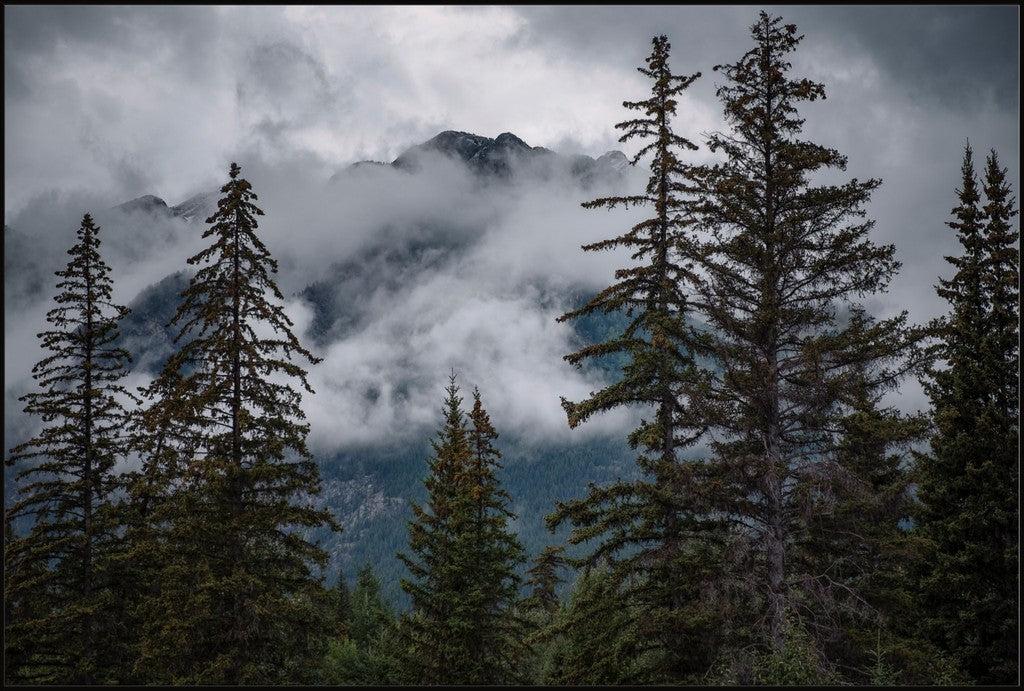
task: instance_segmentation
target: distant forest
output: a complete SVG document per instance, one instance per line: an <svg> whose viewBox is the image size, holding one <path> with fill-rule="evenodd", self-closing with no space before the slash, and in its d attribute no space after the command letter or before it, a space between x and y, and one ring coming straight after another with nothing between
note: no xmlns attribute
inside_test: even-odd
<svg viewBox="0 0 1024 691"><path fill-rule="evenodd" d="M669 39L657 35L641 72L651 84L645 99L625 102L620 141L642 144L630 164L650 168L646 188L583 202L587 209L640 208L646 218L582 251L627 250L633 262L614 272L613 282L560 317L593 338L563 359L577 367L611 362L609 383L582 400L561 399L569 427L597 424L591 418L624 407L642 411L638 426L623 440L636 459L633 477L589 485L541 510L551 535L568 535L564 543L528 550L515 533L514 498L502 484L502 423L485 408L500 392L477 390L452 371L439 403L422 502L413 501L400 561L408 607L400 611L385 596L371 563L326 582L327 554L317 536L342 530L325 499L301 404L316 357L296 336L275 279L279 266L260 238L258 195L233 162L169 325L177 338L158 375L140 390L125 385L133 362L118 333L129 308L113 303L114 274L101 256L101 228L85 213L56 286L33 375L37 386L19 399L42 431L10 450L5 463L17 468L17 499L6 508L4 551L5 684L507 684L884 685L1019 684L1019 260L1016 200L994 149L978 172L968 143L948 225L962 247L936 288L949 310L928 324L911 324L906 313L879 319L866 306L900 270L893 246L873 243L865 208L881 183L877 178L822 184L846 170L845 154L802 138L801 104L825 98L825 85L791 74L790 56L802 39L795 26L762 12L751 28L752 47L733 63L714 66L725 126L700 142L718 159L702 166L685 162L698 145L672 127L684 91L703 75L671 72ZM916 378L931 399L928 413L906 414L884 403L884 397ZM554 456L544 462L571 466L587 459Z"/></svg>

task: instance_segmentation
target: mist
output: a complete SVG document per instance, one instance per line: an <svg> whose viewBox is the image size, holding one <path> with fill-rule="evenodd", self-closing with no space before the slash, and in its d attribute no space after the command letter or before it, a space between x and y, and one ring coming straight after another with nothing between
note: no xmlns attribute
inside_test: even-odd
<svg viewBox="0 0 1024 691"><path fill-rule="evenodd" d="M603 416L600 430L569 432L559 397L579 400L604 384L593 371L576 370L562 359L578 347L571 324L557 324L556 318L611 281L614 269L630 261L619 251L583 256L580 245L623 232L639 220L641 211L615 212L582 209L581 202L643 184L642 171L628 169L623 176L585 190L564 166L539 170L519 165L511 179L486 179L441 154L425 156L415 173L383 165L360 165L333 172L305 156L268 162L255 151L238 157L243 176L251 182L261 210L258 232L279 264L278 282L297 336L323 361L307 368L315 395L305 395L303 406L311 427L309 445L320 457L383 440L428 435L436 425L448 376L455 371L465 398L478 386L488 409L504 431L528 443L583 440L596 435L621 435L636 417L627 411ZM10 226L19 236L46 237L52 246L38 261L48 276L64 265L59 238L70 248L84 209L98 208L102 256L111 269L117 303L130 304L172 274L193 272L185 260L204 246L205 213L185 221L161 205L126 211L101 198L50 195L15 215ZM9 304L5 333L8 405L29 387L31 366L40 358L36 337L52 304L55 279ZM327 315L339 322L318 335L311 334L315 310L309 287L315 283L331 293ZM152 346L139 338L129 341L137 363L160 366L145 351ZM134 385L149 383L145 372L132 373ZM8 436L21 430L8 415Z"/></svg>

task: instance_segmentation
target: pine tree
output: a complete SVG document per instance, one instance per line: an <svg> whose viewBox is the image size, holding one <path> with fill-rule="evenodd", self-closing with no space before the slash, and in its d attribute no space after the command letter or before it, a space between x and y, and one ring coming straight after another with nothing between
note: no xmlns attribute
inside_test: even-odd
<svg viewBox="0 0 1024 691"><path fill-rule="evenodd" d="M4 555L4 615L5 637L4 662L4 684L9 685L34 682L49 677L51 671L45 649L45 641L37 634L25 635L26 623L44 620L49 616L47 609L50 598L41 599L30 589L23 586L28 583L44 584L50 581L47 564L40 560L25 560L19 550L19 542L8 515L5 520Z"/></svg>
<svg viewBox="0 0 1024 691"><path fill-rule="evenodd" d="M427 505L411 504L415 520L409 523L409 548L412 555L399 554L415 580L402 579L401 585L412 598L413 612L402 623L408 654L406 665L414 683L478 684L502 682L510 672L518 623L512 611L519 581L515 569L522 560L522 548L507 528L507 495L498 485L494 472L500 455L492 442L498 436L480 402L479 392L474 392L474 405L467 426L453 372L446 392L444 425L432 443L434 453L425 483L428 493Z"/></svg>
<svg viewBox="0 0 1024 691"><path fill-rule="evenodd" d="M829 615L848 587L800 566L799 546L807 537L807 486L826 491L845 474L840 422L851 413L850 387L855 382L869 396L891 388L920 362L913 346L921 335L906 325L906 313L887 320L864 322L842 316L858 309L856 298L882 291L899 267L892 245L875 245L868 236L874 222L863 220L863 207L881 181L856 179L837 185L812 185L812 178L824 171L845 168L847 158L835 150L800 139L803 123L796 109L801 102L825 98L822 84L790 77L788 57L802 39L795 26L762 12L751 30L755 46L735 63L715 67L727 80L717 90L730 131L708 136L710 150L724 155L724 162L694 171L705 198L699 213L707 236L695 303L706 323L707 347L700 351L719 368L707 397L699 402L712 433L714 491L717 511L733 520L732 558L742 604L731 624L737 634L733 645L747 645L776 658L787 655L789 631L807 632L809 645L818 652L835 631ZM788 624L794 618L802 623L796 629Z"/></svg>
<svg viewBox="0 0 1024 691"><path fill-rule="evenodd" d="M694 236L690 172L680 155L698 147L672 130L679 95L701 75L676 76L668 65L670 46L666 36L657 36L642 73L652 81L650 98L622 105L643 115L617 124L623 143L636 138L646 142L630 162L634 165L650 153L650 175L644 194L597 199L583 204L584 208L650 207L652 214L623 235L583 246L584 251L602 251L621 247L631 249L634 265L615 271L617 282L597 294L581 308L558 318L563 321L604 313L623 312L630 319L624 331L603 342L586 346L564 358L573 365L614 355L626 356L621 378L580 402L562 401L572 428L598 413L627 405L653 408L653 416L629 435L630 446L643 450L637 461L643 475L636 481L591 488L585 498L557 504L547 523L552 531L566 521L573 523L572 544L600 538L597 548L577 566L607 560L613 581L630 591L623 596L636 610L630 615L644 630L635 639L641 647L635 655L654 648L664 653L657 669L647 671L651 679L680 681L708 666L691 640L701 626L700 584L713 577L713 528L692 489L702 471L699 464L684 462L679 453L703 435L701 417L687 402L708 379L692 357L696 335L687 319L692 310L688 293L698 252Z"/></svg>
<svg viewBox="0 0 1024 691"><path fill-rule="evenodd" d="M357 572L357 581L352 596L351 635L360 648L367 649L378 640L392 617L381 596L381 584L368 561Z"/></svg>
<svg viewBox="0 0 1024 691"><path fill-rule="evenodd" d="M148 534L139 548L159 558L160 574L138 608L139 619L148 623L142 632L137 669L152 683L267 683L302 680L298 675L320 651L328 631L327 592L316 570L324 567L328 555L305 535L320 526L336 527L329 513L311 505L320 488L319 472L306 447L307 425L300 407L301 393L289 382L294 381L312 393L297 356L314 365L319 360L299 344L280 303L284 300L272 277L278 266L257 234L257 197L234 163L204 237L213 242L187 261L200 267L182 296L183 300L170 324L179 329L176 351L148 392L153 398L143 436L146 468L134 486L160 498L147 509Z"/></svg>
<svg viewBox="0 0 1024 691"><path fill-rule="evenodd" d="M1018 602L1018 526L1019 362L1016 338L1019 255L1015 246L1018 234L1009 224L1014 212L1003 172L994 153L987 162L985 190L989 202L982 208L969 144L965 149L957 207L949 224L963 247L963 256L946 258L956 271L951 280L940 279L938 294L950 303L950 315L936 323L941 339L939 354L946 367L932 370L924 383L932 402L935 428L930 454L921 456L918 485L919 509L916 519L927 544L920 604L931 639L957 659L970 678L981 683L1013 683L1017 680Z"/></svg>
<svg viewBox="0 0 1024 691"><path fill-rule="evenodd" d="M99 230L88 213L82 220L66 269L58 272L56 306L46 316L51 328L39 334L46 356L33 367L33 376L42 390L22 396L26 413L43 419L43 428L36 437L13 448L6 464L31 461L16 477L32 481L19 487L20 498L6 513L9 522L28 515L35 519L29 535L13 538L5 547L5 565L14 572L5 585L5 597L25 605L5 630L5 647L33 651L14 676L22 680L47 683L108 683L120 648L116 623L110 615L113 602L111 560L120 548L114 466L125 458L127 444L122 432L128 418L123 402L133 397L120 383L127 373L130 355L116 344L119 322L129 310L112 302L113 282L99 252Z"/></svg>
<svg viewBox="0 0 1024 691"><path fill-rule="evenodd" d="M998 479L993 486L997 495L991 501L994 522L998 527L1000 539L992 548L1002 555L989 603L994 604L997 631L985 664L992 667L980 680L995 683L1019 683L1019 528L1020 376L1019 347L1020 297L1019 292L1020 258L1019 249L1020 233L1011 220L1018 214L1004 168L1000 167L997 154L993 149L987 157L983 189L987 201L983 209L985 220L985 264L984 279L990 306L985 352L988 364L994 371L990 379L994 388L991 415L995 441L992 458Z"/></svg>
<svg viewBox="0 0 1024 691"><path fill-rule="evenodd" d="M126 471L118 480L122 493L122 549L115 559L116 583L123 631L122 639L128 653L118 676L120 683L139 684L159 678L168 679L154 664L137 665L136 661L145 654L143 650L146 629L155 626L164 627L165 621L153 619L153 611L146 606L159 599L162 581L176 564L182 565L183 579L189 572L183 563L178 544L168 539L166 516L174 515L173 501L182 499L176 492L183 488L180 479L186 451L194 448L197 441L183 409L173 412L173 401L182 394L174 389L181 386L183 379L177 372L165 372L163 376L139 390L142 400L149 403L136 411L128 432L132 449L141 460L140 468ZM176 616L172 608L166 612L168 628ZM185 628L178 633L183 641L187 636L188 622L182 622Z"/></svg>

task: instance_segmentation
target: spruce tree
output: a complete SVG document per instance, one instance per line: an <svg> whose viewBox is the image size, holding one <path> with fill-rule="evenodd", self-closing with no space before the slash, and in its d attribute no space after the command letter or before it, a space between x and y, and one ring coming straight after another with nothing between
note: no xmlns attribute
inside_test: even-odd
<svg viewBox="0 0 1024 691"><path fill-rule="evenodd" d="M522 545L508 526L508 522L517 518L508 507L512 499L499 484L497 473L503 468L499 460L502 454L493 444L499 436L482 404L479 389L473 388L473 406L468 415L470 425L467 431L471 452L470 466L462 490L466 509L470 519L466 539L472 554L472 585L464 601L472 627L470 631L475 668L471 675L481 683L497 683L510 678L517 665L517 655L522 653L523 623L517 611L520 578L518 571L525 558Z"/></svg>
<svg viewBox="0 0 1024 691"><path fill-rule="evenodd" d="M538 556L533 559L531 567L526 570L528 578L525 584L531 590L525 604L542 610L548 620L558 609L560 604L557 592L557 588L564 580L558 572L566 567L566 562L563 554L564 548L560 546L548 546Z"/></svg>
<svg viewBox="0 0 1024 691"><path fill-rule="evenodd" d="M508 498L495 477L499 454L492 441L498 436L480 402L479 392L474 392L474 405L467 424L453 373L446 391L444 425L432 443L434 451L428 476L424 481L429 496L426 505L411 504L415 520L409 522L409 549L412 555L398 554L415 580L402 579L401 585L412 598L413 613L403 619L402 628L407 651L406 670L412 683L493 684L509 679L520 625L513 612L519 579L515 571L522 560L522 548L507 528Z"/></svg>
<svg viewBox="0 0 1024 691"><path fill-rule="evenodd" d="M800 485L801 501L806 509L806 523L797 555L799 572L825 573L837 589L821 603L833 626L819 642L827 658L834 661L847 681L867 683L884 668L904 683L935 683L929 671L936 657L920 636L917 611L913 604L910 565L920 545L909 523L913 508L912 448L926 437L928 422L924 414L906 417L894 408L882 405L883 391L873 390L869 373L850 379L845 392L849 413L839 420L834 476L823 483L814 478ZM870 321L861 309L850 315L853 328L869 328Z"/></svg>
<svg viewBox="0 0 1024 691"><path fill-rule="evenodd" d="M712 432L713 493L717 511L734 522L729 552L738 607L730 623L732 646L752 649L777 660L793 651L788 634L799 631L820 661L824 680L830 662L821 656L826 641L835 634L832 612L850 587L804 566L799 550L808 537L807 498L828 490L846 474L841 422L853 411L852 383L863 390L868 399L891 388L920 363L913 346L921 335L906 325L906 313L880 321L851 319L859 297L881 292L898 269L892 245L874 245L863 209L880 182L874 179L815 185L813 179L828 170L844 170L847 158L837 151L799 138L804 124L797 106L825 97L824 86L811 80L791 77L788 57L802 39L795 26L762 12L751 29L755 46L734 63L715 67L727 80L716 88L729 130L708 136L710 150L724 156L724 162L694 171L702 189L701 228L707 232L695 304L706 324L704 355L718 368L708 395L698 403Z"/></svg>
<svg viewBox="0 0 1024 691"><path fill-rule="evenodd" d="M120 549L115 465L125 459L128 444L122 432L129 418L123 403L133 397L120 383L127 373L130 355L117 345L119 322L129 310L112 302L113 281L99 251L99 228L86 213L77 232L78 241L67 253L72 257L64 270L58 272L56 306L48 312L49 329L39 334L46 356L32 368L40 390L23 396L24 412L43 420L40 434L12 449L6 464L27 463L16 479L31 481L18 487L20 498L7 511L7 522L30 516L35 522L27 535L10 539L5 546L5 566L13 572L5 584L5 597L20 604L18 614L5 628L5 648L32 651L11 676L22 681L84 684L116 681L112 676L121 647L113 616L112 559Z"/></svg>
<svg viewBox="0 0 1024 691"><path fill-rule="evenodd" d="M381 584L368 561L358 569L356 583L349 597L348 631L342 636L331 641L324 662L326 683L341 685L380 685L394 683L395 673L392 647L394 643L394 614L381 595Z"/></svg>
<svg viewBox="0 0 1024 691"><path fill-rule="evenodd" d="M552 640L558 654L550 662L541 683L563 685L597 685L628 684L644 678L653 663L645 658L658 653L650 651L637 656L638 638L642 636L643 622L634 617L635 608L627 601L625 593L606 563L593 568L583 570L573 588L568 601L546 633L546 639Z"/></svg>
<svg viewBox="0 0 1024 691"><path fill-rule="evenodd" d="M336 527L329 513L312 505L320 489L319 472L306 447L307 426L300 406L301 394L292 381L311 393L304 369L294 360L319 361L297 341L281 303L284 299L272 277L278 265L258 235L256 195L233 163L216 212L207 221L211 244L187 261L199 266L170 325L178 329L178 348L147 392L153 400L142 436L146 467L133 486L159 500L149 500L140 551L158 557L160 570L136 612L143 623L136 667L144 681L168 683L270 683L296 680L325 641L330 622L320 573L328 555L306 535L321 526ZM136 494L133 498L141 508L145 497Z"/></svg>
<svg viewBox="0 0 1024 691"><path fill-rule="evenodd" d="M352 598L352 594L347 584L343 570L339 568L339 572L335 589L336 605L335 609L338 628L343 635L348 635L351 626L353 615Z"/></svg>
<svg viewBox="0 0 1024 691"><path fill-rule="evenodd" d="M950 226L956 233L964 254L946 259L956 269L952 279L940 279L938 294L950 303L950 313L936 324L940 336L939 355L945 367L932 370L924 383L932 402L935 428L930 454L921 455L918 484L919 509L916 517L921 535L927 540L919 606L926 614L924 624L933 641L959 661L965 673L978 683L1013 683L1017 680L1018 602L1019 363L1017 316L1019 256L1016 246L1019 233L1009 223L1015 212L1003 172L994 153L988 159L985 176L986 205L982 205L969 144L961 165L962 181Z"/></svg>
<svg viewBox="0 0 1024 691"><path fill-rule="evenodd" d="M1012 452L1018 434L1019 402L1019 278L1020 274L1019 231L1012 221L1018 214L1009 184L1006 178L1007 170L1000 167L997 153L992 149L986 160L983 190L986 200L982 210L985 223L984 238L983 281L989 304L989 317L986 332L985 354L989 364L994 370L992 383L997 412L1001 419L999 424L1012 436L1004 441L1004 452ZM1004 457L1002 464L1009 463Z"/></svg>
<svg viewBox="0 0 1024 691"><path fill-rule="evenodd" d="M559 317L559 321L624 311L629 320L623 332L601 343L587 345L564 358L573 365L614 355L625 356L621 377L581 402L563 401L570 427L576 427L594 414L624 406L643 406L653 414L628 436L631 447L643 451L636 461L641 471L639 480L592 488L584 498L557 504L547 523L552 531L567 520L575 526L570 543L598 540L595 550L577 565L608 561L611 582L627 590L622 595L635 610L630 615L643 629L637 637L636 657L648 650L662 651L656 668L644 671L649 680L681 681L708 667L699 647L691 643L701 625L700 584L713 577L715 543L709 538L715 531L692 488L702 471L699 464L685 462L680 453L703 435L702 416L689 405L690 399L708 380L693 358L696 334L688 319L692 312L689 293L698 250L693 231L693 186L682 153L698 147L672 129L680 94L701 75L677 76L668 67L670 44L665 36L656 36L646 66L637 69L652 81L650 98L622 104L641 115L617 124L623 143L637 138L645 143L631 161L633 165L651 154L649 179L644 194L595 199L582 205L586 208L646 207L652 214L620 236L582 246L585 252L629 248L634 264L616 271L614 282L579 309Z"/></svg>

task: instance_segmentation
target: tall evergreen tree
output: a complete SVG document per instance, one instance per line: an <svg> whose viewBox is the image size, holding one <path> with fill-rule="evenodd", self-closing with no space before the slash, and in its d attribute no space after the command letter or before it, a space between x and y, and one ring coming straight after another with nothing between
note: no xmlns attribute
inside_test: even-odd
<svg viewBox="0 0 1024 691"><path fill-rule="evenodd" d="M518 587L521 580L518 571L525 559L523 547L507 524L517 517L508 507L512 499L499 483L496 473L502 469L500 452L493 443L499 436L482 404L479 389L473 388L473 406L468 415L470 425L467 431L471 450L470 468L464 481L463 499L470 518L466 539L473 556L472 586L464 602L473 625L475 668L473 677L485 683L495 683L510 678L517 664L516 655L522 653L523 623L518 613Z"/></svg>
<svg viewBox="0 0 1024 691"><path fill-rule="evenodd" d="M29 535L14 538L5 545L5 565L14 572L5 585L5 597L25 605L5 629L5 647L33 651L13 676L24 681L85 684L109 682L120 647L116 623L110 615L113 602L111 558L120 549L114 466L126 456L127 446L123 431L129 418L123 402L133 397L121 384L131 357L117 345L119 322L129 310L112 302L113 281L99 251L99 230L88 213L83 219L66 268L58 273L56 305L46 316L51 328L38 335L47 354L32 370L40 390L21 397L27 414L40 417L44 425L38 436L13 448L6 463L30 462L16 478L32 480L18 488L21 498L6 511L9 522L29 515L35 520Z"/></svg>
<svg viewBox="0 0 1024 691"><path fill-rule="evenodd" d="M415 683L499 683L510 678L519 625L513 611L519 578L515 570L522 561L522 548L507 526L507 519L513 516L507 507L508 495L499 487L495 474L500 454L492 443L497 436L476 390L468 424L463 412L453 373L445 402L445 424L432 444L434 453L425 483L429 495L426 506L412 505L415 520L409 523L409 548L413 556L398 554L416 580L402 580L402 586L412 597L413 613L402 621L409 653L405 664Z"/></svg>
<svg viewBox="0 0 1024 691"><path fill-rule="evenodd" d="M562 399L570 427L576 427L594 414L624 406L644 406L654 413L629 435L630 447L643 450L637 461L642 473L639 480L592 488L583 499L558 503L547 521L552 531L567 520L575 526L570 543L599 539L599 546L578 565L608 560L611 582L630 591L623 596L635 609L631 616L643 630L635 639L641 650L656 649L663 653L657 668L644 671L653 680L682 680L708 666L691 639L697 638L700 583L711 577L714 561L709 558L711 527L692 487L702 471L700 464L684 462L679 453L702 436L704 425L688 401L707 379L693 358L695 331L686 321L691 312L688 293L698 252L692 229L693 186L681 153L698 148L673 130L679 95L699 77L673 75L668 63L670 44L665 36L656 36L646 66L637 69L652 81L650 98L622 105L642 115L617 124L623 143L636 138L645 142L630 163L634 164L651 154L650 175L644 194L597 199L583 204L584 208L649 207L652 214L621 236L582 246L585 252L627 247L635 264L615 271L616 282L598 293L583 307L559 317L559 322L601 313L624 312L630 320L623 332L603 342L588 345L564 358L573 365L615 354L627 356L620 378L579 403Z"/></svg>
<svg viewBox="0 0 1024 691"><path fill-rule="evenodd" d="M160 573L138 609L140 620L149 622L142 632L137 666L145 681L203 683L268 683L297 680L329 630L325 589L317 572L326 564L326 553L307 538L307 532L322 526L336 527L329 513L311 505L320 488L319 472L306 447L308 429L293 380L311 394L305 370L293 361L319 362L295 337L281 303L284 299L272 277L278 265L258 235L256 196L235 163L204 236L213 242L187 261L198 268L170 325L179 328L178 348L150 389L155 398L144 433L147 466L134 486L158 497L145 517L150 530L141 549L159 557Z"/></svg>
<svg viewBox="0 0 1024 691"><path fill-rule="evenodd" d="M1012 221L1018 214L1004 168L1000 167L997 152L992 150L986 160L983 188L986 202L982 210L985 221L983 272L983 280L989 303L989 314L985 352L989 365L995 369L992 382L1000 427L1009 435L1002 443L1003 454L1012 454L1019 437L1019 321L1020 233ZM1000 461L1004 465L1011 465L1007 456Z"/></svg>
<svg viewBox="0 0 1024 691"><path fill-rule="evenodd" d="M1018 234L1009 223L1016 211L995 153L989 157L985 179L986 205L982 207L969 144L965 149L957 206L948 225L956 231L964 254L946 259L956 270L951 279L940 279L938 293L950 303L950 314L937 323L941 339L939 354L946 367L930 372L925 384L932 402L935 428L930 454L921 456L918 485L919 509L916 522L927 543L920 607L932 640L959 660L966 674L979 683L1014 683L1018 678L1018 611L1019 353L1016 335L1019 256L1016 246Z"/></svg>
<svg viewBox="0 0 1024 691"><path fill-rule="evenodd" d="M845 168L847 158L835 150L800 139L804 120L798 116L798 104L826 96L822 84L790 77L788 56L802 39L795 26L762 12L751 30L755 46L735 63L716 66L727 82L716 89L730 131L712 133L707 140L712 151L724 154L724 162L694 171L703 191L702 224L708 233L695 305L706 321L707 348L701 351L720 368L701 407L713 432L713 465L722 470L715 490L717 509L734 522L731 550L743 603L732 623L735 646L747 646L780 660L791 653L790 632L801 631L827 671L821 643L834 633L830 612L849 587L804 567L798 554L808 532L805 498L832 487L846 472L842 450L842 422L852 411L851 383L868 395L890 388L919 363L911 346L920 336L906 325L906 314L877 322L843 316L857 310L856 298L882 291L899 267L892 245L875 245L868 236L874 222L863 220L863 206L881 181L856 179L837 185L812 185L812 178L824 170Z"/></svg>

